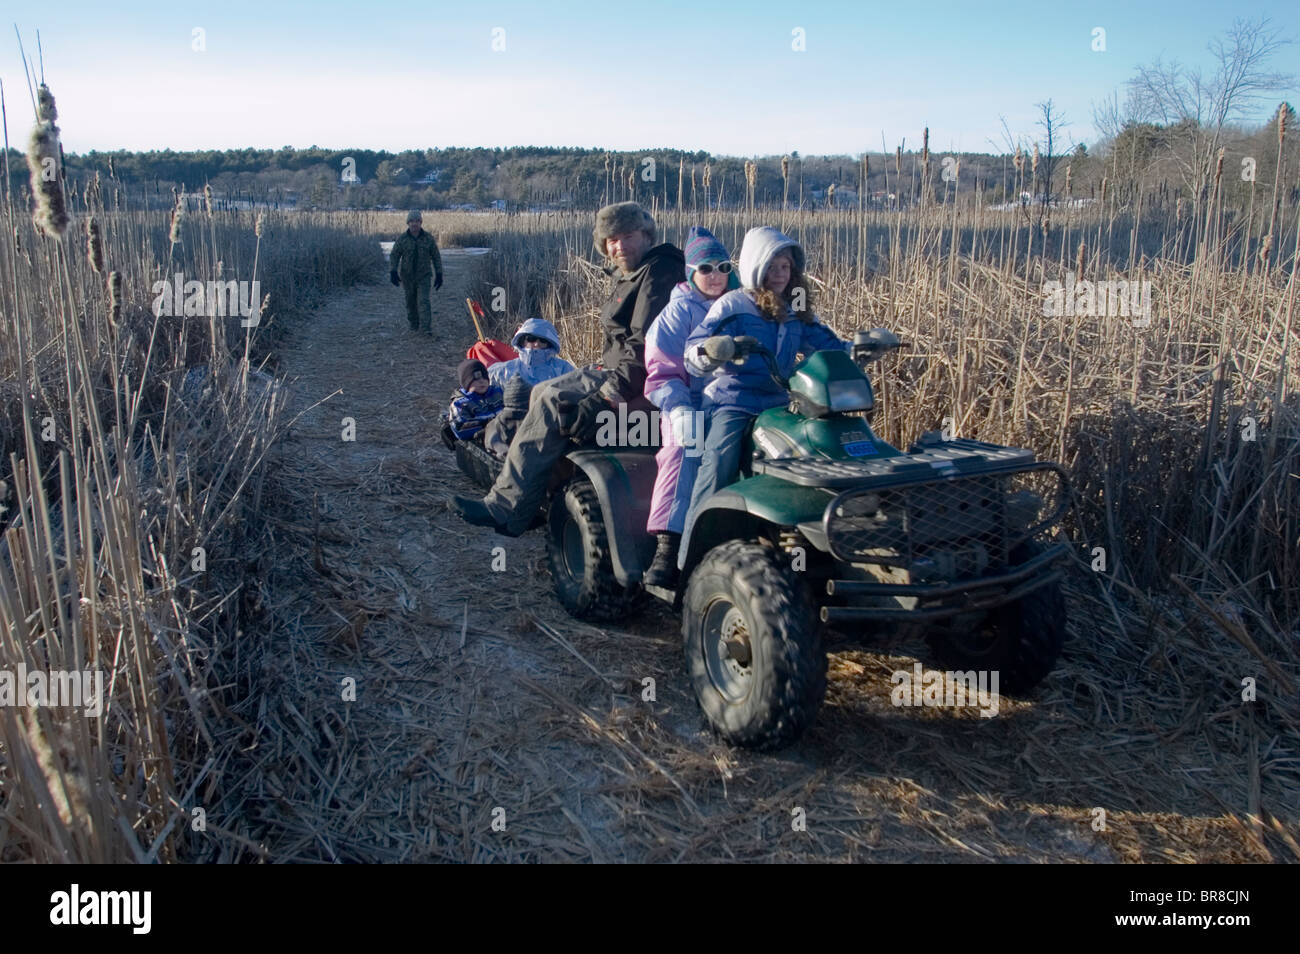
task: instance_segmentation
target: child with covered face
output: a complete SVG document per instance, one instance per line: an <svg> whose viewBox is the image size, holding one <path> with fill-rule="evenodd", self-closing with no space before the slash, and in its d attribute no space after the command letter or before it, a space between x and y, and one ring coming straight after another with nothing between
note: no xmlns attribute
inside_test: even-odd
<svg viewBox="0 0 1300 954"><path fill-rule="evenodd" d="M560 342L557 330L551 322L538 318L530 318L523 322L512 339L511 344L519 354L516 358L491 365L488 370L491 383L504 387L512 377L521 377L530 386L573 371L575 366L560 356Z"/></svg>

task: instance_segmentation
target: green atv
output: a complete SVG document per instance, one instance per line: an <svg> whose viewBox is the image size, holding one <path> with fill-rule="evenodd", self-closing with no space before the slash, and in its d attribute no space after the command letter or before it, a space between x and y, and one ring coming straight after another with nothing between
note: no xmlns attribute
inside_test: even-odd
<svg viewBox="0 0 1300 954"><path fill-rule="evenodd" d="M904 453L877 437L868 423L875 401L864 366L901 345L891 331L876 329L856 334L851 351L820 351L804 358L787 382L779 377L773 357L752 338L723 339L722 360L760 355L789 396L789 405L764 411L755 418L743 477L707 499L682 537L677 590L642 586L656 543L645 530L656 467L653 448L584 448L570 452L571 476L552 493L548 513L548 558L558 597L569 613L580 619L624 619L647 591L682 612L687 670L708 723L731 744L772 749L791 743L813 722L825 692L827 661L822 642L824 626L863 639L897 624L920 624L945 669L998 671L1002 692L1027 692L1050 672L1062 648L1066 619L1057 563L1068 554L1066 544L1045 542L1069 505L1066 473L1055 463L1036 461L1031 451L927 433Z"/></svg>

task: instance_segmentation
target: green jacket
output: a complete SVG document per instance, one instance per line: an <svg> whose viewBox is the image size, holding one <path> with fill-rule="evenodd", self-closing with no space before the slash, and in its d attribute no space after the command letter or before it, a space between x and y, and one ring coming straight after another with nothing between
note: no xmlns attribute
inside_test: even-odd
<svg viewBox="0 0 1300 954"><path fill-rule="evenodd" d="M395 242L390 257L390 269L396 270L403 281L417 280L426 278L434 271L440 279L443 273L440 255L435 240L431 234L422 229L414 238L405 230Z"/></svg>

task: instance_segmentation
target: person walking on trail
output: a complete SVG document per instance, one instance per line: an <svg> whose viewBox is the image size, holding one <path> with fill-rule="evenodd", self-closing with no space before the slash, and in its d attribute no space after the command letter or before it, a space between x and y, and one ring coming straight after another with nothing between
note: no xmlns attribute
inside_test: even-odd
<svg viewBox="0 0 1300 954"><path fill-rule="evenodd" d="M505 536L519 536L529 528L544 500L553 466L575 444L589 443L597 434L600 412L626 405L628 413L652 408L643 393L646 376L644 360L645 334L684 275L685 260L682 251L670 243L655 244L655 220L634 201L605 206L597 212L593 236L596 249L613 264L606 271L619 277L600 315L604 333L604 348L601 362L543 382L534 387L529 409L512 442L500 475L485 498L453 496L450 504L468 523L492 528Z"/></svg>
<svg viewBox="0 0 1300 954"><path fill-rule="evenodd" d="M407 228L394 243L390 258L390 279L393 285L402 285L405 295L406 313L410 330L432 336L432 319L430 291L431 278L433 289L440 289L443 283L443 270L439 251L434 237L422 229L422 215L417 209L407 214Z"/></svg>

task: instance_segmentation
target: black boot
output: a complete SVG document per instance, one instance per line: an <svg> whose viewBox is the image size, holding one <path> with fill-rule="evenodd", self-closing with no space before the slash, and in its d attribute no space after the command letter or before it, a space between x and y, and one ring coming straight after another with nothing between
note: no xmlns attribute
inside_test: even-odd
<svg viewBox="0 0 1300 954"><path fill-rule="evenodd" d="M477 498L458 495L453 495L450 501L451 507L467 522L477 526L493 528L500 535L512 537L516 537L521 534L509 530L506 524L498 522L481 499Z"/></svg>
<svg viewBox="0 0 1300 954"><path fill-rule="evenodd" d="M672 588L676 586L678 578L678 556L680 540L680 534L660 531L657 535L657 548L651 565L645 574L644 584Z"/></svg>

